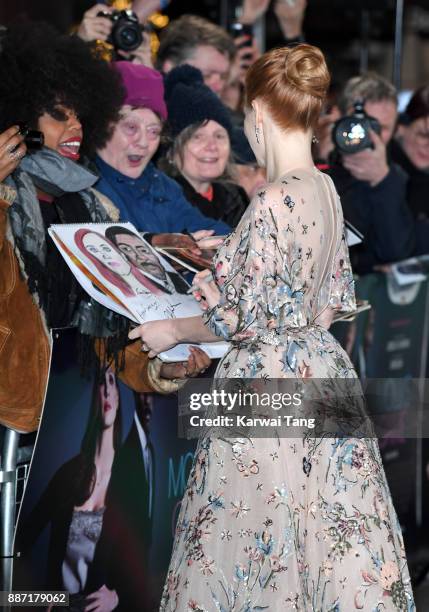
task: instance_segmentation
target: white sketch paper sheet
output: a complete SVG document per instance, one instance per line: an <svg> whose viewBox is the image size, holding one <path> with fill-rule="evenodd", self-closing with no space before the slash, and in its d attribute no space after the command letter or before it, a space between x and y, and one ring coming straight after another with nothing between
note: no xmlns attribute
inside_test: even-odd
<svg viewBox="0 0 429 612"><path fill-rule="evenodd" d="M138 323L142 323L154 320L195 316L201 314L201 309L193 296L187 294L188 285L167 260L162 257L145 241L131 223L90 223L88 224L75 224L53 225L49 228L49 233L79 283L91 297L104 306ZM228 345L225 341L200 345L213 359L226 352ZM161 354L161 358L166 361L177 361L176 356L189 355L185 345L181 345Z"/></svg>

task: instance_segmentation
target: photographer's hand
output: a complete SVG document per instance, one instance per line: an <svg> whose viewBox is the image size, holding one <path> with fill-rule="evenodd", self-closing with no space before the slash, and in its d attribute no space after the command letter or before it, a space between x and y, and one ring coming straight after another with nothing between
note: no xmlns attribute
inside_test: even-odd
<svg viewBox="0 0 429 612"><path fill-rule="evenodd" d="M150 68L154 68L152 60L152 56L150 40L150 33L144 33L143 40L142 44L138 48L131 52L121 51L123 50L117 50L117 54L122 58L135 64L140 64L146 66Z"/></svg>
<svg viewBox="0 0 429 612"><path fill-rule="evenodd" d="M99 12L112 12L113 8L103 4L97 4L85 13L82 21L76 33L80 38L86 42L90 42L94 40L99 40L106 41L112 30L113 23L105 17L97 16Z"/></svg>
<svg viewBox="0 0 429 612"><path fill-rule="evenodd" d="M343 166L358 180L368 182L373 187L379 184L386 177L389 172L389 167L387 162L386 147L378 134L371 130L370 133L374 148L362 151L355 154L345 155L342 158Z"/></svg>

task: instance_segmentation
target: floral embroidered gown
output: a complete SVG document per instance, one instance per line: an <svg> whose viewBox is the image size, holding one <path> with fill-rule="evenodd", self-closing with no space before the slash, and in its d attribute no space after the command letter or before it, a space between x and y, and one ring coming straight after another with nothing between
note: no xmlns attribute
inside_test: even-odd
<svg viewBox="0 0 429 612"><path fill-rule="evenodd" d="M369 612L410 611L415 609L401 533L385 477L376 440L372 438L220 438L207 433L199 441L177 525L172 557L161 603L161 611L240 612L297 610L311 612L364 610ZM252 201L235 231L226 240L214 260L214 273L221 293L220 304L204 315L207 325L218 335L231 341L231 348L218 366L216 378L356 378L350 359L330 333L317 324L317 318L328 305L347 312L355 308L354 287L344 235L341 205L330 178L315 169L297 170L266 186Z"/></svg>

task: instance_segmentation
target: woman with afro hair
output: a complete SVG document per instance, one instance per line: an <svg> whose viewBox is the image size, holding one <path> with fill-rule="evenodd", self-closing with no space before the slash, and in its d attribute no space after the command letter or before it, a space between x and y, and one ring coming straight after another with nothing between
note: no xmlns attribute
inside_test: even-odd
<svg viewBox="0 0 429 612"><path fill-rule="evenodd" d="M54 223L81 223L118 221L118 211L110 201L92 188L98 178L77 161L105 145L111 128L117 120L124 95L119 75L110 65L93 56L88 45L77 37L62 35L43 22L14 25L0 36L0 356L0 368L5 374L0 381L0 423L23 432L37 429L47 381L50 350L49 329L73 326L78 328L80 340L92 345L95 338L104 338L103 343L97 341L98 351L107 360L114 358L122 380L137 391L172 392L179 385L169 380L191 375L207 367L208 358L199 351L193 352L185 364L166 364L148 359L135 344L124 349L127 340L128 320L93 302L78 285L47 233L48 227ZM44 134L44 147L27 152L18 131L18 121ZM88 351L81 350L82 358Z"/></svg>
<svg viewBox="0 0 429 612"><path fill-rule="evenodd" d="M30 432L37 428L47 384L51 346L49 329L75 326L87 343L97 344L103 371L110 365L128 386L138 392L155 391L166 393L176 390L180 384L176 379L194 375L211 365L208 357L198 349L192 350L187 363L165 364L148 358L135 343L124 349L127 340L128 320L91 301L78 284L46 232L51 223L111 222L119 220L117 210L111 202L91 188L98 178L77 162L79 158L104 145L109 135L109 128L117 119L123 96L120 77L109 65L93 57L87 44L78 38L58 34L46 24L16 25L3 34L0 43L0 371L0 423L21 432ZM89 609L108 612L119 605L113 587L107 588L102 567L97 566L99 581L84 584L70 596L76 601L73 610ZM44 147L27 152L17 122L22 122L44 134ZM66 585L49 575L47 580L49 588L63 590ZM103 557L108 565L108 554Z"/></svg>

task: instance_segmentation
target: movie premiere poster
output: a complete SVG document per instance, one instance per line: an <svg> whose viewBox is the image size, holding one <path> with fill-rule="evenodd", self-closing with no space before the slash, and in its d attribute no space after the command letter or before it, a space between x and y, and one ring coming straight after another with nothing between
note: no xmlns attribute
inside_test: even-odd
<svg viewBox="0 0 429 612"><path fill-rule="evenodd" d="M89 602L106 605L119 599L115 610L130 612L157 609L170 557L176 519L192 462L195 442L177 439L177 399L176 395L136 394L120 382L111 369L101 373L98 379L87 380L80 375L75 352L76 338L73 329L55 332L51 373L44 411L18 521L15 540L14 590L57 590L70 592L70 610L82 611ZM99 457L99 469L94 468L94 456Z"/></svg>

